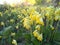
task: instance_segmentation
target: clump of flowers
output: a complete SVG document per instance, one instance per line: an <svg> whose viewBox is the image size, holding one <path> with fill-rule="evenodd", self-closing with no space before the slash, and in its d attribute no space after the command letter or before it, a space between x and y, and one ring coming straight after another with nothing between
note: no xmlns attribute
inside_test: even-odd
<svg viewBox="0 0 60 45"><path fill-rule="evenodd" d="M33 33L34 36L40 41L44 40L43 39L43 37L42 32L40 35L36 29Z"/></svg>

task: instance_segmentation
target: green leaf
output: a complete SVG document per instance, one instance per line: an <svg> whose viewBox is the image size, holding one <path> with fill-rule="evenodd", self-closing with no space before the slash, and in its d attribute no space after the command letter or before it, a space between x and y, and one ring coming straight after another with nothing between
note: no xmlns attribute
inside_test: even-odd
<svg viewBox="0 0 60 45"><path fill-rule="evenodd" d="M57 41L60 41L60 31L55 31L54 36L54 38L53 39Z"/></svg>
<svg viewBox="0 0 60 45"><path fill-rule="evenodd" d="M31 38L30 34L24 34L24 38L27 40L31 40Z"/></svg>
<svg viewBox="0 0 60 45"><path fill-rule="evenodd" d="M32 41L33 44L36 45L41 45L41 41L40 43L36 38L33 38Z"/></svg>
<svg viewBox="0 0 60 45"><path fill-rule="evenodd" d="M56 45L60 45L60 42L56 41L54 41L54 44Z"/></svg>

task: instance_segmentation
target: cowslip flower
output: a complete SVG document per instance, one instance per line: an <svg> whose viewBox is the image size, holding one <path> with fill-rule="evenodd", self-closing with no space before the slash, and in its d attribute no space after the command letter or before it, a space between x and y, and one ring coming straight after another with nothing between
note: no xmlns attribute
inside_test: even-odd
<svg viewBox="0 0 60 45"><path fill-rule="evenodd" d="M55 29L51 24L50 26L53 31Z"/></svg>
<svg viewBox="0 0 60 45"><path fill-rule="evenodd" d="M39 34L36 29L33 33L34 37L37 37Z"/></svg>
<svg viewBox="0 0 60 45"><path fill-rule="evenodd" d="M0 16L3 16L2 13L3 12L0 12Z"/></svg>
<svg viewBox="0 0 60 45"><path fill-rule="evenodd" d="M54 17L55 21L56 21L60 18L57 16Z"/></svg>
<svg viewBox="0 0 60 45"><path fill-rule="evenodd" d="M19 15L16 16L20 19L22 17Z"/></svg>
<svg viewBox="0 0 60 45"><path fill-rule="evenodd" d="M44 15L47 17L49 17L49 12L48 12Z"/></svg>
<svg viewBox="0 0 60 45"><path fill-rule="evenodd" d="M11 36L15 36L15 33L11 33Z"/></svg>
<svg viewBox="0 0 60 45"><path fill-rule="evenodd" d="M13 23L14 21L14 19L10 19L10 22Z"/></svg>
<svg viewBox="0 0 60 45"><path fill-rule="evenodd" d="M43 39L43 37L42 32L38 37L37 35L37 39L40 41L44 40Z"/></svg>
<svg viewBox="0 0 60 45"><path fill-rule="evenodd" d="M14 39L13 38L12 43L13 45L17 45L17 41Z"/></svg>
<svg viewBox="0 0 60 45"><path fill-rule="evenodd" d="M32 15L31 13L30 18L33 22L34 21L36 20L36 15Z"/></svg>
<svg viewBox="0 0 60 45"><path fill-rule="evenodd" d="M27 29L29 30L31 28L31 24L29 18L27 17L25 18L24 19L23 26Z"/></svg>
<svg viewBox="0 0 60 45"><path fill-rule="evenodd" d="M4 22L1 22L1 25L4 26L5 25Z"/></svg>
<svg viewBox="0 0 60 45"><path fill-rule="evenodd" d="M60 13L60 8L58 8L57 10L56 8L55 15L59 15Z"/></svg>
<svg viewBox="0 0 60 45"><path fill-rule="evenodd" d="M40 30L40 25L38 25L34 28L36 28L36 30Z"/></svg>
<svg viewBox="0 0 60 45"><path fill-rule="evenodd" d="M42 17L38 19L37 18L36 23L39 24L44 25L43 18Z"/></svg>
<svg viewBox="0 0 60 45"><path fill-rule="evenodd" d="M20 27L18 25L14 27L17 29Z"/></svg>
<svg viewBox="0 0 60 45"><path fill-rule="evenodd" d="M22 12L21 13L25 15L26 13L27 15L27 11L24 9L20 11Z"/></svg>

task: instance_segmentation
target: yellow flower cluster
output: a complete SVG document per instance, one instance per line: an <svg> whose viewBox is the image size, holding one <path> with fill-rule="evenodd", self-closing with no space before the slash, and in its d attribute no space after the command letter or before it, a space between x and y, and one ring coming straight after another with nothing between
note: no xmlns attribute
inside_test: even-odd
<svg viewBox="0 0 60 45"><path fill-rule="evenodd" d="M37 17L36 22L38 24L44 25L43 18L42 17L40 18L38 19Z"/></svg>
<svg viewBox="0 0 60 45"><path fill-rule="evenodd" d="M43 37L42 32L40 35L37 31L36 29L33 33L34 36L40 41L44 40L43 39Z"/></svg>
<svg viewBox="0 0 60 45"><path fill-rule="evenodd" d="M30 29L31 28L31 24L32 26L34 22L34 24L44 25L43 19L41 15L39 14L32 14L32 13L28 16L25 17L27 18L24 18L23 24L26 29ZM39 30L39 29L38 28L38 30Z"/></svg>
<svg viewBox="0 0 60 45"><path fill-rule="evenodd" d="M50 20L53 18L54 18L54 7L52 6L47 7L45 9L45 13L44 14L47 19Z"/></svg>
<svg viewBox="0 0 60 45"><path fill-rule="evenodd" d="M60 19L60 8L59 8L57 10L56 8L55 14L55 18L54 16L55 21L56 21Z"/></svg>
<svg viewBox="0 0 60 45"><path fill-rule="evenodd" d="M31 20L35 21L37 25L38 24L44 25L43 18L39 15L34 15L30 14L30 16Z"/></svg>
<svg viewBox="0 0 60 45"><path fill-rule="evenodd" d="M32 22L27 16L26 18L24 18L23 26L27 29L29 30L31 28Z"/></svg>
<svg viewBox="0 0 60 45"><path fill-rule="evenodd" d="M44 32L44 29L48 30L48 27L50 29L51 28L51 30L55 30L55 27L52 25L54 22L53 21L56 21L60 19L60 8L57 9L55 10L54 7L51 6L50 7L41 7L41 8L39 8L40 9L39 11L38 10L36 10L36 8L33 7L26 8L25 6L24 9L21 8L21 9L20 8L17 11L16 8L11 10L11 14L7 14L7 16L6 16L7 18L6 19L4 17L2 17L5 13L8 13L9 11L6 11L5 13L2 13L0 12L0 15L2 18L1 19L3 20L0 22L1 23L1 27L7 25L8 27L10 24L12 24L11 26L14 26L13 29L18 29L19 30L20 28L22 29L20 26L22 26L23 28L26 28L27 30L33 31L29 33L33 33L34 37L36 37L36 39L38 39L39 41L42 41L43 40L43 34L42 34ZM12 44L14 44L15 45L16 44L17 45L16 43L16 40L13 39ZM11 36L14 36L15 35L15 33L11 33ZM5 20L8 22L5 22ZM10 18L8 18L9 16ZM46 26L46 28L44 28ZM23 29L24 31L25 29ZM12 14L13 14L13 17ZM39 11L41 11L39 12ZM4 14L2 15L2 14ZM43 19L45 19L43 20ZM7 23L9 23L7 24ZM44 23L46 23L44 24ZM1 36L0 37L1 38ZM15 16L15 17L14 16ZM4 19L3 18L4 18ZM5 20L4 20L5 19ZM13 23L13 24L12 23Z"/></svg>

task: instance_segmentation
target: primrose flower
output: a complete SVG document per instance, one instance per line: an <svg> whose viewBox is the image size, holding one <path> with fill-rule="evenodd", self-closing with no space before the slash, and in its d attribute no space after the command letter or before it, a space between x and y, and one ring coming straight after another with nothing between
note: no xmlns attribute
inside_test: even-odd
<svg viewBox="0 0 60 45"><path fill-rule="evenodd" d="M31 23L29 22L31 22L28 17L26 18L24 18L23 26L27 29L30 29L31 27Z"/></svg>
<svg viewBox="0 0 60 45"><path fill-rule="evenodd" d="M1 22L1 25L4 26L5 25L4 22Z"/></svg>
<svg viewBox="0 0 60 45"><path fill-rule="evenodd" d="M20 19L22 17L19 15L16 16Z"/></svg>
<svg viewBox="0 0 60 45"><path fill-rule="evenodd" d="M58 16L55 16L54 20L55 19L56 22L59 18Z"/></svg>
<svg viewBox="0 0 60 45"><path fill-rule="evenodd" d="M17 45L17 41L14 39L13 38L12 43L13 45Z"/></svg>
<svg viewBox="0 0 60 45"><path fill-rule="evenodd" d="M39 34L36 29L33 33L34 37L37 37Z"/></svg>
<svg viewBox="0 0 60 45"><path fill-rule="evenodd" d="M14 20L15 19L10 19L10 23L11 21L13 24Z"/></svg>
<svg viewBox="0 0 60 45"><path fill-rule="evenodd" d="M38 24L44 25L44 23L42 17L36 20L37 25Z"/></svg>
<svg viewBox="0 0 60 45"><path fill-rule="evenodd" d="M18 25L14 27L17 29L20 27Z"/></svg>
<svg viewBox="0 0 60 45"><path fill-rule="evenodd" d="M42 33L36 38L40 41L44 40L43 39L43 37Z"/></svg>
<svg viewBox="0 0 60 45"><path fill-rule="evenodd" d="M56 8L55 15L60 15L60 8L58 8L57 10Z"/></svg>
<svg viewBox="0 0 60 45"><path fill-rule="evenodd" d="M34 21L36 20L36 15L32 15L31 13L30 18L33 22Z"/></svg>
<svg viewBox="0 0 60 45"><path fill-rule="evenodd" d="M11 33L11 36L15 36L15 33Z"/></svg>
<svg viewBox="0 0 60 45"><path fill-rule="evenodd" d="M40 30L40 25L37 25L36 28L36 30Z"/></svg>
<svg viewBox="0 0 60 45"><path fill-rule="evenodd" d="M51 24L50 26L53 31L55 29Z"/></svg>
<svg viewBox="0 0 60 45"><path fill-rule="evenodd" d="M52 6L48 6L50 7L46 7L46 11L49 11L50 12L54 10L54 7Z"/></svg>
<svg viewBox="0 0 60 45"><path fill-rule="evenodd" d="M47 17L49 17L49 12L48 12L44 15Z"/></svg>
<svg viewBox="0 0 60 45"><path fill-rule="evenodd" d="M27 13L25 9L24 9L20 11L23 12L21 13L25 15Z"/></svg>
<svg viewBox="0 0 60 45"><path fill-rule="evenodd" d="M3 16L2 13L3 12L0 12L0 16Z"/></svg>

